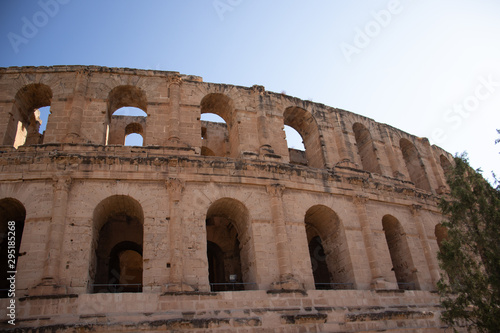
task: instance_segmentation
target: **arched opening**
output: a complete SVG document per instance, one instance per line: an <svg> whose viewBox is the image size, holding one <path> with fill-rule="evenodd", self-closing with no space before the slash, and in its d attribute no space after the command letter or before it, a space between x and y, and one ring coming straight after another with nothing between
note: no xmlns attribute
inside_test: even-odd
<svg viewBox="0 0 500 333"><path fill-rule="evenodd" d="M97 205L93 213L94 231L94 240L96 244L95 259L90 269L90 275L94 279L89 289L94 292L142 292L142 264L143 230L144 217L141 205L133 198L123 195L116 195L107 198Z"/></svg>
<svg viewBox="0 0 500 333"><path fill-rule="evenodd" d="M202 142L201 155L208 156L229 156L229 135L227 125L224 119L218 115L213 113L204 113L200 115L202 124L201 131Z"/></svg>
<svg viewBox="0 0 500 333"><path fill-rule="evenodd" d="M0 263L0 297L3 298L9 297L10 281L6 279L12 275L9 272L16 270L26 215L26 211L22 203L15 199L11 198L5 198L0 200L0 256L2 259ZM13 257L9 258L9 254L13 254Z"/></svg>
<svg viewBox="0 0 500 333"><path fill-rule="evenodd" d="M212 113L202 113L200 119L202 120L200 121L205 121L209 122L226 124L226 121L220 116L216 114Z"/></svg>
<svg viewBox="0 0 500 333"><path fill-rule="evenodd" d="M108 288L113 292L136 292L140 291L142 284L143 259L142 258L142 247L134 242L124 241L114 246L109 255L109 266L108 283L111 284Z"/></svg>
<svg viewBox="0 0 500 333"><path fill-rule="evenodd" d="M7 132L4 138L4 145L11 145L17 148L22 145L30 145L43 143L43 135L50 112L50 107L53 94L51 89L47 85L41 84L29 84L20 89L15 96L13 109L9 121ZM42 127L43 119L46 121Z"/></svg>
<svg viewBox="0 0 500 333"><path fill-rule="evenodd" d="M287 145L289 149L293 149L303 151L305 151L304 142L303 144L303 139L299 132L292 127L285 125L284 128Z"/></svg>
<svg viewBox="0 0 500 333"><path fill-rule="evenodd" d="M133 133L126 135L124 145L127 146L142 146L143 144L143 138L141 134Z"/></svg>
<svg viewBox="0 0 500 333"><path fill-rule="evenodd" d="M353 131L355 135L355 138L359 156L360 156L363 170L365 170L374 173L381 173L380 166L376 155L375 148L372 138L370 133L366 127L360 123L355 123L353 126Z"/></svg>
<svg viewBox="0 0 500 333"><path fill-rule="evenodd" d="M404 138L400 140L400 148L402 152L405 163L411 180L415 185L416 187L427 191L431 191L430 184L426 175L425 169L418 152L415 146L408 140Z"/></svg>
<svg viewBox="0 0 500 333"><path fill-rule="evenodd" d="M312 167L319 168L323 168L325 164L324 156L321 144L319 129L316 121L310 112L298 107L290 107L285 110L283 117L284 117L284 125L293 128L300 136L303 140L303 142L305 153L297 149L289 148L290 160L291 163L300 164L305 164Z"/></svg>
<svg viewBox="0 0 500 333"><path fill-rule="evenodd" d="M326 256L321 240L320 236L314 236L309 243L309 251L314 280L316 289L332 289L330 271L329 273L328 266L326 260Z"/></svg>
<svg viewBox="0 0 500 333"><path fill-rule="evenodd" d="M435 227L435 235L438 246L440 248L443 241L447 239L448 235L448 229L440 224L437 224Z"/></svg>
<svg viewBox="0 0 500 333"><path fill-rule="evenodd" d="M354 286L354 274L346 237L344 229L340 220L335 212L326 206L321 205L317 205L310 208L306 213L305 217L306 231L309 247L309 251L314 280L316 289L352 289Z"/></svg>
<svg viewBox="0 0 500 333"><path fill-rule="evenodd" d="M142 146L143 144L143 127L141 124L137 123L129 123L125 128L125 136L124 145L127 146Z"/></svg>
<svg viewBox="0 0 500 333"><path fill-rule="evenodd" d="M294 164L307 166L308 162L307 163L306 151L304 146L303 139L299 132L292 127L285 125L284 128L289 154L290 163Z"/></svg>
<svg viewBox="0 0 500 333"><path fill-rule="evenodd" d="M238 151L239 142L238 141L238 127L234 121L234 103L228 96L218 93L212 93L205 96L200 103L200 119L202 131L202 146L209 148L215 155L224 157L229 156L236 156Z"/></svg>
<svg viewBox="0 0 500 333"><path fill-rule="evenodd" d="M250 289L255 289L255 279L254 272L248 263L252 262L253 254L250 248L249 233L248 229L249 225L249 214L247 208L240 202L236 200L228 198L223 198L214 202L207 211L206 220L207 246L207 254L209 278L210 287L212 291L222 291Z"/></svg>
<svg viewBox="0 0 500 333"><path fill-rule="evenodd" d="M108 95L108 124L106 138L106 144L113 145L124 145L126 137L133 133L139 134L144 141L139 144L140 138L136 135L128 139L131 140L129 145L142 146L146 140L145 133L147 114L147 98L144 91L137 87L126 85L122 85L114 88Z"/></svg>
<svg viewBox="0 0 500 333"><path fill-rule="evenodd" d="M214 242L207 241L207 253L209 268L209 279L211 286L211 291L223 291L227 289L227 285L222 284L226 282L225 266L224 261L224 253L220 247ZM239 257L239 250L237 254Z"/></svg>
<svg viewBox="0 0 500 333"><path fill-rule="evenodd" d="M47 107L42 107L38 109L39 113L40 124L39 129L39 134L43 136L45 132L48 121L48 119L51 113L50 110L50 106L45 106Z"/></svg>
<svg viewBox="0 0 500 333"><path fill-rule="evenodd" d="M121 107L112 113L112 115L118 116L135 117L147 117L147 113L141 109L136 107Z"/></svg>
<svg viewBox="0 0 500 333"><path fill-rule="evenodd" d="M413 263L410 252L405 233L399 221L394 217L390 215L385 215L382 220L382 224L389 250L394 272L398 283L399 289L404 289L408 290L417 289L417 282L415 277Z"/></svg>
<svg viewBox="0 0 500 333"><path fill-rule="evenodd" d="M112 89L108 96L108 116L111 120L111 116L116 111L121 108L126 107L130 107L137 108L141 110L147 114L147 98L145 92L141 89L137 87L129 85L122 85L116 87ZM124 113L137 112L132 109L120 111ZM122 114L127 116L131 116L134 114ZM141 117L141 114L137 115Z"/></svg>

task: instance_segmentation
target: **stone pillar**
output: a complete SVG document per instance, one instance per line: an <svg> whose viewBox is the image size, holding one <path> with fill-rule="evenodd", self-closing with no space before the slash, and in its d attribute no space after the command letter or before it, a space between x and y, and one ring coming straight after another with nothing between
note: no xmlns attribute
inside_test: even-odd
<svg viewBox="0 0 500 333"><path fill-rule="evenodd" d="M443 181L443 179L440 175L439 169L440 169L435 158L435 155L428 139L424 138L426 139L422 140L425 151L426 158L431 167L432 172L427 171L427 176L431 187L431 191L439 194L443 194L446 190L446 185Z"/></svg>
<svg viewBox="0 0 500 333"><path fill-rule="evenodd" d="M261 159L265 154L274 154L274 150L272 144L273 139L269 124L272 118L272 103L270 97L266 94L264 86L254 85L252 89L254 100L255 109L257 110L257 126L259 145L259 155L261 155Z"/></svg>
<svg viewBox="0 0 500 333"><path fill-rule="evenodd" d="M183 191L184 191L185 185L184 181L176 178L168 178L165 183L169 194L169 229L170 251L170 267L169 282L165 287L165 291L170 292L189 291L193 291L192 287L183 283L182 233L182 212L179 206Z"/></svg>
<svg viewBox="0 0 500 333"><path fill-rule="evenodd" d="M354 163L352 153L351 144L348 138L348 135L345 128L345 124L340 113L335 114L336 119L331 119L337 124L332 128L338 153L339 161L332 161L335 166L356 167ZM331 163L330 162L326 157L327 163Z"/></svg>
<svg viewBox="0 0 500 333"><path fill-rule="evenodd" d="M283 203L282 198L285 186L278 184L267 185L267 191L271 197L271 212L274 226L279 270L280 275L279 277L279 281L272 283L271 288L274 289L295 290L304 288L302 284L295 278L292 272L292 264L287 233L284 216Z"/></svg>
<svg viewBox="0 0 500 333"><path fill-rule="evenodd" d="M77 72L76 77L76 84L73 93L73 97L70 110L68 128L67 133L64 139L64 142L71 143L80 143L85 141L81 136L81 129L83 116L85 105L85 97L87 89L90 76L90 72L85 70Z"/></svg>
<svg viewBox="0 0 500 333"><path fill-rule="evenodd" d="M52 219L49 227L48 236L46 247L46 259L41 283L35 288L34 293L39 295L56 294L66 294L66 286L59 285L60 281L61 251L63 247L64 232L66 224L66 216L68 200L72 179L68 176L54 177L54 191L52 203Z"/></svg>
<svg viewBox="0 0 500 333"><path fill-rule="evenodd" d="M387 289L387 282L384 278L378 264L378 259L375 252L375 243L372 236L372 232L370 227L370 223L368 219L366 208L366 203L370 200L366 197L361 195L356 195L353 199L354 204L356 208L362 231L363 241L365 246L371 274L372 281L371 283L373 289Z"/></svg>
<svg viewBox="0 0 500 333"><path fill-rule="evenodd" d="M180 94L182 82L182 78L177 75L173 76L168 76L168 84L170 104L170 108L168 124L168 141L171 142L177 143L181 142L179 126L180 128Z"/></svg>
<svg viewBox="0 0 500 333"><path fill-rule="evenodd" d="M432 281L432 287L435 289L440 278L439 266L437 260L436 254L433 252L432 248L429 243L427 235L425 231L425 227L422 221L421 216L421 206L415 204L411 206L411 212L418 232L422 247L424 251L425 258L429 269Z"/></svg>
<svg viewBox="0 0 500 333"><path fill-rule="evenodd" d="M388 132L387 128L381 128L381 135L383 140L385 144L385 149L392 171L392 172L391 176L397 178L403 178L407 177L402 173L401 165L398 161L398 157L394 151L393 148L394 147L389 133Z"/></svg>

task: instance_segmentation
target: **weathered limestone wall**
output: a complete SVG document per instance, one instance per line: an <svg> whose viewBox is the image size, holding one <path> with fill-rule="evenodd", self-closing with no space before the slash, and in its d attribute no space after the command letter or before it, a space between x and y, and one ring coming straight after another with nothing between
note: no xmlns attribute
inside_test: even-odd
<svg viewBox="0 0 500 333"><path fill-rule="evenodd" d="M306 293L270 293L261 290L251 291L216 293L202 293L195 295L177 293L159 294L144 293L92 294L73 295L55 300L43 298L22 298L18 301L22 304L30 303L31 307L24 307L20 314L25 319L24 326L37 327L39 332L70 332L75 331L122 332L232 332L241 330L247 332L374 332L380 331L395 332L443 332L439 318L439 306L434 295L424 291L407 291L403 293L395 291L365 291L353 290L323 291L311 290ZM60 316L61 312L68 313L65 317Z"/></svg>
<svg viewBox="0 0 500 333"><path fill-rule="evenodd" d="M275 93L267 92L260 86L248 88L202 82L199 77L180 75L174 72L165 72L73 66L62 66L47 68L2 68L2 85L0 91L0 111L3 118L10 121L2 123L0 134L5 144L11 144L18 121L28 118L31 107L43 104L50 105L51 113L42 143L78 142L83 143L106 144L107 129L110 124L110 144L120 144L125 133L115 134L118 128L123 132L126 121L120 116L122 124L113 124L112 113L122 106L140 107L148 116L140 121L146 145L157 146L174 145L202 149L200 114L205 112L216 113L226 120L229 131L228 146L229 154L223 152L225 156L240 158L263 158L276 161L289 162L289 155L282 129L284 124L289 124L301 133L311 156L309 163L322 167L331 167L347 161L363 170L362 159L358 151L354 126L360 126L366 129L371 137L366 147L374 146L371 164L378 164L376 173L390 177L401 177L410 180L400 144L401 139L405 139L416 148L417 154L414 164L424 166L423 172L432 192L444 184L439 164L427 139L420 139L386 125L379 124L370 119L345 111ZM441 151L438 155L450 156Z"/></svg>
<svg viewBox="0 0 500 333"><path fill-rule="evenodd" d="M184 329L188 331L222 331L238 327L246 331L277 330L289 332L398 330L438 332L441 328L436 283L440 276L436 258L438 247L436 227L443 220L437 207L438 195L446 192L445 170L452 160L450 154L422 139L350 112L266 91L261 85L248 88L202 82L201 78L168 72L74 66L0 69L0 165L0 209L13 216L13 204L24 208L25 214L16 281L19 326L26 328L44 327L56 331L72 331L75 324L84 330L113 331ZM134 251L142 257L140 292L130 292L120 279L120 269L112 270L113 258L123 250ZM27 127L34 109L50 105L50 113L42 144L13 146L19 125ZM306 149L302 165L292 164L282 126L291 125L302 135ZM227 271L240 262L240 291L215 292L214 282L228 283ZM104 279L109 272L118 293L95 294L97 270ZM314 276L316 261L325 261L331 277L324 291ZM125 105L140 108L148 117L117 116L112 113ZM145 138L143 147L122 146L126 134L139 133ZM313 236L320 236L325 256L311 255L309 245ZM224 125L199 120L202 113L215 113L227 121ZM208 247L210 242L223 249L220 253ZM225 259L226 269L213 265ZM0 308L5 309L9 299L2 298Z"/></svg>

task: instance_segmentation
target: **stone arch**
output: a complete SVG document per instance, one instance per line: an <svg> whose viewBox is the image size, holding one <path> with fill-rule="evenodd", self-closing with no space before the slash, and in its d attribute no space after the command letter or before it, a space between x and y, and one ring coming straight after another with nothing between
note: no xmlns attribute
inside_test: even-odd
<svg viewBox="0 0 500 333"><path fill-rule="evenodd" d="M128 135L134 133L142 135L144 133L143 130L143 126L139 123L129 123L125 128L125 135Z"/></svg>
<svg viewBox="0 0 500 333"><path fill-rule="evenodd" d="M148 105L146 93L141 89L137 87L129 85L121 85L112 89L108 95L107 109L108 123L106 144L116 144L123 145L125 141L125 137L129 134L134 133L140 134L146 142L145 131L147 115L147 105ZM134 111L131 111L134 115L115 115L114 113L118 110L126 107L138 108ZM140 126L140 133L138 131ZM127 131L133 131L128 133Z"/></svg>
<svg viewBox="0 0 500 333"><path fill-rule="evenodd" d="M111 287L114 292L120 291L119 289L124 292L136 292L141 290L142 284L143 261L142 258L142 247L137 243L129 241L122 241L114 246L111 250L109 256L109 266L110 268L108 277L108 281L116 281L118 285Z"/></svg>
<svg viewBox="0 0 500 333"><path fill-rule="evenodd" d="M305 148L303 143L303 139L299 132L292 127L285 125L284 127L285 135L287 143L288 148L289 148L301 151L305 151Z"/></svg>
<svg viewBox="0 0 500 333"><path fill-rule="evenodd" d="M125 145L130 145L128 144L127 144L128 136L132 134L135 134L140 137L142 142L140 142L136 144L133 144L136 146L143 145L144 141L144 132L142 124L141 124L137 122L133 122L128 124L125 128L124 146Z"/></svg>
<svg viewBox="0 0 500 333"><path fill-rule="evenodd" d="M15 271L17 266L19 253L22 237L26 215L26 210L23 204L19 201L13 198L5 198L0 200L0 256L2 259L0 265L0 298L8 297L9 282L6 278L9 276L8 271ZM8 261L8 257L9 249L11 249L13 248L15 252L15 256L12 262ZM10 267L9 264L14 264L14 267ZM14 245L14 247L9 246Z"/></svg>
<svg viewBox="0 0 500 333"><path fill-rule="evenodd" d="M284 124L291 127L297 131L302 137L305 149L305 158L307 165L316 168L325 168L325 158L320 139L319 126L311 113L299 107L288 107L283 113ZM293 153L289 149L291 163L294 163Z"/></svg>
<svg viewBox="0 0 500 333"><path fill-rule="evenodd" d="M89 289L94 292L142 292L142 275L132 274L125 275L122 267L131 267L142 272L142 262L140 266L129 261L137 258L124 258L120 257L127 251L137 252L142 258L144 216L142 208L139 202L129 196L123 195L113 195L101 201L94 210L93 217L93 242L95 250L95 257L90 268L90 276L94 279Z"/></svg>
<svg viewBox="0 0 500 333"><path fill-rule="evenodd" d="M40 144L43 143L43 136L39 132L39 128L41 124L40 115L38 109L44 107L50 107L53 95L51 88L44 84L34 83L23 86L16 94L14 99L14 103L3 144L18 147L22 145Z"/></svg>
<svg viewBox="0 0 500 333"><path fill-rule="evenodd" d="M143 146L144 140L143 136L140 134L135 133L131 133L131 134L125 136L124 145L125 146Z"/></svg>
<svg viewBox="0 0 500 333"><path fill-rule="evenodd" d="M367 128L363 124L359 123L353 123L353 131L355 135L356 144L361 161L363 169L370 172L375 173L381 174L380 165L376 153L375 148L371 134Z"/></svg>
<svg viewBox="0 0 500 333"><path fill-rule="evenodd" d="M445 175L445 176L450 172L453 167L452 163L449 160L444 154L441 154L440 157L440 164L442 168Z"/></svg>
<svg viewBox="0 0 500 333"><path fill-rule="evenodd" d="M400 141L400 148L402 152L403 156L411 181L414 183L416 187L427 191L431 191L431 187L428 179L426 173L424 166L419 153L414 144L408 140L403 138Z"/></svg>
<svg viewBox="0 0 500 333"><path fill-rule="evenodd" d="M306 231L309 247L312 266L316 289L348 289L353 288L354 278L354 273L344 228L337 214L331 208L321 205L315 205L307 210L305 217ZM329 276L325 276L328 272Z"/></svg>
<svg viewBox="0 0 500 333"><path fill-rule="evenodd" d="M215 154L210 148L206 147L202 147L201 150L201 155L204 156L216 156Z"/></svg>
<svg viewBox="0 0 500 333"><path fill-rule="evenodd" d="M383 230L384 230L386 240L389 250L394 272L398 283L399 289L417 289L417 280L415 275L415 271L412 258L405 233L401 224L398 219L391 215L385 215L382 219Z"/></svg>
<svg viewBox="0 0 500 333"><path fill-rule="evenodd" d="M147 97L145 92L141 89L135 86L129 85L121 85L112 89L108 95L107 108L108 106L108 117L111 121L111 117L115 111L123 107L133 107L143 110L147 115Z"/></svg>
<svg viewBox="0 0 500 333"><path fill-rule="evenodd" d="M212 203L208 209L206 216L207 254L209 269L209 279L212 291L252 289L252 283L256 283L254 270L250 269L254 260L253 250L251 246L249 227L249 211L240 201L230 198L222 198ZM224 275L221 276L222 271Z"/></svg>
<svg viewBox="0 0 500 333"><path fill-rule="evenodd" d="M224 94L218 93L209 93L200 101L200 119L202 114L214 114L222 118L225 123L221 123L209 121L204 121L200 120L202 131L203 141L203 146L207 147L218 156L228 156L237 157L239 149L239 138L237 121L235 119L235 109L233 100Z"/></svg>

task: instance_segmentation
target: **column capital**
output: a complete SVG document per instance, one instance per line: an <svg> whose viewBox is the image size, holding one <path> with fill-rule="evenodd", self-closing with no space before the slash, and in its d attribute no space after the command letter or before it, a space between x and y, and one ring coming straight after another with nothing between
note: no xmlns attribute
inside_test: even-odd
<svg viewBox="0 0 500 333"><path fill-rule="evenodd" d="M72 183L72 179L71 177L67 175L62 175L64 176L54 176L53 179L54 182L53 185L54 190L58 191L60 190L64 190L68 191Z"/></svg>
<svg viewBox="0 0 500 333"><path fill-rule="evenodd" d="M180 201L181 195L185 188L185 183L183 180L176 178L167 178L165 181L165 185L167 189L169 192L171 199L175 202L176 202Z"/></svg>
<svg viewBox="0 0 500 333"><path fill-rule="evenodd" d="M353 203L356 205L362 205L366 204L369 200L368 196L362 195L356 195L354 196L353 197Z"/></svg>
<svg viewBox="0 0 500 333"><path fill-rule="evenodd" d="M287 187L281 184L271 184L266 186L266 189L269 194L274 197L279 197L280 199L283 195L283 193L286 188Z"/></svg>
<svg viewBox="0 0 500 333"><path fill-rule="evenodd" d="M185 187L185 182L182 180L178 178L167 178L165 181L165 185L168 190L173 192L174 193L178 193L178 194L182 193Z"/></svg>
<svg viewBox="0 0 500 333"><path fill-rule="evenodd" d="M179 75L170 75L168 76L167 77L167 83L169 86L172 85L176 85L180 86L183 82L183 80L181 76Z"/></svg>
<svg viewBox="0 0 500 333"><path fill-rule="evenodd" d="M422 206L421 205L413 204L410 207L410 208L412 215L417 216L419 215L422 208Z"/></svg>

